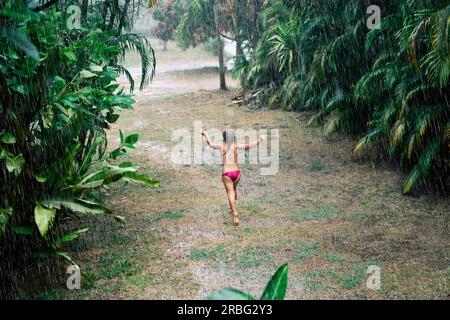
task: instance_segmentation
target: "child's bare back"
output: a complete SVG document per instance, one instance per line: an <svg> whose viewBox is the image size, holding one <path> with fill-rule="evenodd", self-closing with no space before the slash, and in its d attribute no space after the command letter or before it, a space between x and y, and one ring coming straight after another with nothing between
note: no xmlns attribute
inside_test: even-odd
<svg viewBox="0 0 450 320"><path fill-rule="evenodd" d="M241 173L238 166L238 149L247 150L259 144L263 140L259 137L255 142L247 144L237 144L234 129L228 129L223 132L223 140L222 144L213 144L207 133L203 131L202 134L205 138L207 143L210 147L221 151L222 163L222 180L226 190L230 208L230 213L232 216L234 225L239 225L239 219L236 207L237 207L237 186L241 177Z"/></svg>

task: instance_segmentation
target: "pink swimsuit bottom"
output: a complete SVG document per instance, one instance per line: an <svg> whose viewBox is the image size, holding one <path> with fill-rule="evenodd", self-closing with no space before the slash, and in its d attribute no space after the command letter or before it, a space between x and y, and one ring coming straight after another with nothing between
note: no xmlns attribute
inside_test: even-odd
<svg viewBox="0 0 450 320"><path fill-rule="evenodd" d="M223 174L222 176L225 176L231 179L233 182L237 180L240 176L240 171L238 170L236 171L230 171Z"/></svg>

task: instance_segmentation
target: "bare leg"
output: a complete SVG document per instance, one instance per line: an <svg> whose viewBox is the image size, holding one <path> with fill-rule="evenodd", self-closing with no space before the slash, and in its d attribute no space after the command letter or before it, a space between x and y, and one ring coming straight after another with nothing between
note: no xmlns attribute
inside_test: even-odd
<svg viewBox="0 0 450 320"><path fill-rule="evenodd" d="M235 194L236 210L237 208L237 187L240 180L240 174L239 177L235 180L233 184ZM230 208L229 212L231 216L232 214L232 212Z"/></svg>
<svg viewBox="0 0 450 320"><path fill-rule="evenodd" d="M235 225L239 225L238 212L237 214L236 205L236 193L234 188L234 184L232 180L225 176L223 176L223 182L226 190L230 208L232 216L233 216L233 224Z"/></svg>
<svg viewBox="0 0 450 320"><path fill-rule="evenodd" d="M235 194L236 206L237 208L237 187L241 177L239 174L239 176L234 182L234 188Z"/></svg>

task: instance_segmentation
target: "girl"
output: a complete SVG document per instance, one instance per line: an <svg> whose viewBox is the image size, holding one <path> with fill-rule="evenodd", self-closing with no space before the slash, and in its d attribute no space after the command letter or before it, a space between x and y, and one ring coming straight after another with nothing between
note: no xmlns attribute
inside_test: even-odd
<svg viewBox="0 0 450 320"><path fill-rule="evenodd" d="M202 131L202 136L204 136L207 143L211 148L221 150L222 160L222 180L226 190L230 208L230 213L233 219L233 224L238 227L239 224L239 219L236 207L237 193L236 189L241 176L237 163L238 155L238 149L247 150L261 143L262 138L258 138L255 142L247 144L237 144L236 141L235 131L232 129L226 129L223 133L223 144L213 144L205 131Z"/></svg>

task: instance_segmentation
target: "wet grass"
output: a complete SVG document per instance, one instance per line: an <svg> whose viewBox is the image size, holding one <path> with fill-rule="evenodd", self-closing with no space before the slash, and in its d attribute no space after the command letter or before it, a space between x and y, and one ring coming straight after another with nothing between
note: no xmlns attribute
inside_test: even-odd
<svg viewBox="0 0 450 320"><path fill-rule="evenodd" d="M233 249L227 248L223 243L210 248L198 248L191 250L189 257L191 260L198 261L207 261L211 265L219 265L228 264L240 268L256 268L260 266L275 266L273 257L271 256L272 252L271 248L263 247L246 247L242 249Z"/></svg>
<svg viewBox="0 0 450 320"><path fill-rule="evenodd" d="M303 222L319 220L326 220L334 218L342 214L342 212L335 207L331 205L326 205L315 209L311 209L299 212L293 213L291 219L296 222Z"/></svg>
<svg viewBox="0 0 450 320"><path fill-rule="evenodd" d="M127 277L135 275L143 269L138 265L139 259L139 253L137 250L127 247L129 248L115 248L105 251L101 256L98 263L98 268L97 273L99 277L104 278L110 279L116 277L121 277L125 276Z"/></svg>
<svg viewBox="0 0 450 320"><path fill-rule="evenodd" d="M311 172L320 172L324 170L325 169L325 165L323 163L321 159L316 159L311 161L308 167L308 171Z"/></svg>
<svg viewBox="0 0 450 320"><path fill-rule="evenodd" d="M321 247L319 243L305 243L301 242L296 246L296 251L297 249L298 253L295 258L295 262L299 263L310 257L316 256L317 252L317 250Z"/></svg>
<svg viewBox="0 0 450 320"><path fill-rule="evenodd" d="M236 266L239 268L256 268L260 266L264 266L266 268L271 268L275 267L275 259L271 256L272 252L270 248L264 247L249 247L236 254Z"/></svg>
<svg viewBox="0 0 450 320"><path fill-rule="evenodd" d="M332 252L324 254L324 257L326 261L333 264L337 264L341 263L345 261L345 258L342 256L338 254Z"/></svg>

